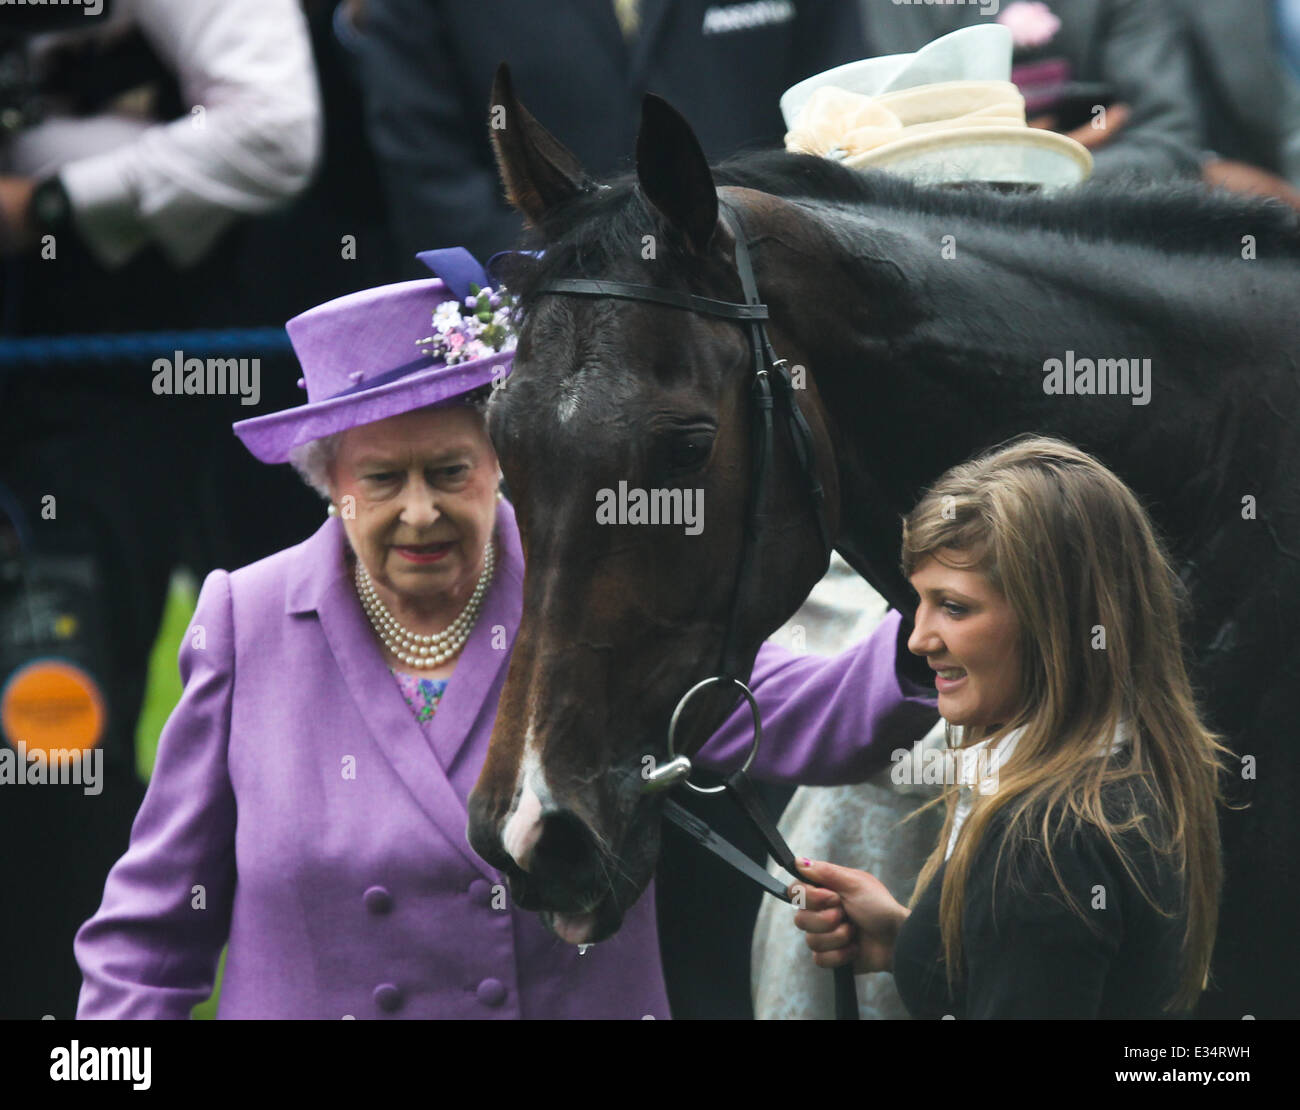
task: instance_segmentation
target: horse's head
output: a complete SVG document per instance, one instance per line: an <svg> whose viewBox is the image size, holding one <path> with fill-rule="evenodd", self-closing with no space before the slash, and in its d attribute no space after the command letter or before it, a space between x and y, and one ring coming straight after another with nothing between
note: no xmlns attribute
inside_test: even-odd
<svg viewBox="0 0 1300 1110"><path fill-rule="evenodd" d="M509 876L516 905L539 910L558 935L577 944L613 934L652 876L659 844L657 795L643 793L648 756L664 761L668 718L686 689L717 671L728 619L735 603L740 658L747 674L761 641L794 611L825 568L824 554L787 436L778 430L751 577L763 587L734 598L751 486L750 397L754 361L744 326L663 305L541 292L555 278L583 277L632 282L734 302L743 300L732 227L719 218L719 197L703 151L685 120L658 98L645 99L634 177L606 186L590 182L575 159L517 102L503 66L494 89L492 137L508 195L525 216L546 251L511 281L524 313L512 375L489 407L489 426L517 514L526 560L523 615L484 768L470 800L470 842L480 855ZM691 702L678 730L679 747L691 752L723 721L735 697L710 689ZM838 522L838 490L827 424L809 381L799 398L812 430L833 531ZM793 365L800 360L777 326L768 327L774 346ZM753 213L762 195L735 189L727 201Z"/></svg>

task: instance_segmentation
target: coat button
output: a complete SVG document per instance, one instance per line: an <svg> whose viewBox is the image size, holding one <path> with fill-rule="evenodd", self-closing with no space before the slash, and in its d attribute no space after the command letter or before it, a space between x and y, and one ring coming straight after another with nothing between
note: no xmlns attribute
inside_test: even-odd
<svg viewBox="0 0 1300 1110"><path fill-rule="evenodd" d="M381 886L372 886L363 893L363 902L367 909L372 913L380 915L390 912L393 906L393 898L387 889Z"/></svg>
<svg viewBox="0 0 1300 1110"><path fill-rule="evenodd" d="M491 977L482 981L476 989L476 996L481 1003L494 1007L499 1006L505 1001L507 994L506 987L498 980Z"/></svg>
<svg viewBox="0 0 1300 1110"><path fill-rule="evenodd" d="M403 996L401 991L396 985L389 983L384 983L379 985L374 989L372 997L377 1007L381 1010L387 1012L393 1012L399 1009L403 1002Z"/></svg>
<svg viewBox="0 0 1300 1110"><path fill-rule="evenodd" d="M468 891L471 899L476 905L485 907L491 904L492 890L491 885L486 879L478 878L471 882Z"/></svg>

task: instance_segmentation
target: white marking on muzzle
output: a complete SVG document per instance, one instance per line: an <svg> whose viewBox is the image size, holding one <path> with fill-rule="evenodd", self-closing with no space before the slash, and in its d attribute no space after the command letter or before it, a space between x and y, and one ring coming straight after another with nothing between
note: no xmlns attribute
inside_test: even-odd
<svg viewBox="0 0 1300 1110"><path fill-rule="evenodd" d="M525 872L530 869L532 856L543 829L542 819L543 799L549 796L533 746L534 734L531 723L526 734L523 756L520 767L522 786L514 808L508 818L502 833L503 847Z"/></svg>

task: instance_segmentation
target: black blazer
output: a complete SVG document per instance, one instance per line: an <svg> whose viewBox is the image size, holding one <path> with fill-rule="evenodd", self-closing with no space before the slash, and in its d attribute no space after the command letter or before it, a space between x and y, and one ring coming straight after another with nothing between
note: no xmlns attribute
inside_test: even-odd
<svg viewBox="0 0 1300 1110"><path fill-rule="evenodd" d="M1125 1019L1186 1018L1188 1012L1166 1013L1161 1008L1177 986L1179 955L1186 922L1182 884L1170 858L1154 856L1134 830L1120 839L1148 894L1174 916L1164 918L1145 900L1099 829L1088 824L1057 836L1052 854L1068 891L1087 916L1086 922L1065 903L1040 846L1019 855L1012 875L1008 848L995 878L993 865L1005 836L1005 818L994 820L976 853L966 891L962 935L964 973L956 977L952 994L947 989L939 929L939 903L946 862L927 888L900 931L895 947L894 976L901 998L913 1018L1082 1018ZM1119 814L1120 789L1107 786L1103 795L1109 812ZM1142 811L1155 814L1148 793Z"/></svg>
<svg viewBox="0 0 1300 1110"><path fill-rule="evenodd" d="M529 110L599 178L631 167L643 93L661 94L689 119L712 161L747 147L781 147L785 130L778 106L779 94L802 78L864 55L857 4L841 0L641 0L641 31L629 49L617 22L612 0L367 0L362 61L369 132L391 207L399 254L409 258L416 250L462 244L481 258L515 244L521 220L505 205L488 138L490 88L496 67L503 60L510 64L516 91Z"/></svg>
<svg viewBox="0 0 1300 1110"><path fill-rule="evenodd" d="M1285 128L1282 112L1285 96L1283 62L1279 44L1273 0L1237 0L1233 3L1206 3L1202 0L1175 0L1174 7L1185 24L1190 42L1195 79L1195 92L1204 128L1204 145L1226 158L1248 162L1278 174L1281 170Z"/></svg>

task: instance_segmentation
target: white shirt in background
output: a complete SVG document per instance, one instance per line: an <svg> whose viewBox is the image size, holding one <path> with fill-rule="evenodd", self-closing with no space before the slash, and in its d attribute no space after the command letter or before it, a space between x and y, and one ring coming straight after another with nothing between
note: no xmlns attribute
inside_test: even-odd
<svg viewBox="0 0 1300 1110"><path fill-rule="evenodd" d="M322 126L318 85L306 21L296 0L117 0L108 18L94 29L38 36L31 45L33 56L72 36L112 34L134 24L178 81L187 114L173 121L152 121L124 111L107 111L91 118L52 113L39 124L14 136L3 151L4 172L40 179L57 171L68 194L78 232L104 266L121 266L151 241L179 268L196 263L239 216L262 213L292 198L306 186L320 158Z"/></svg>

